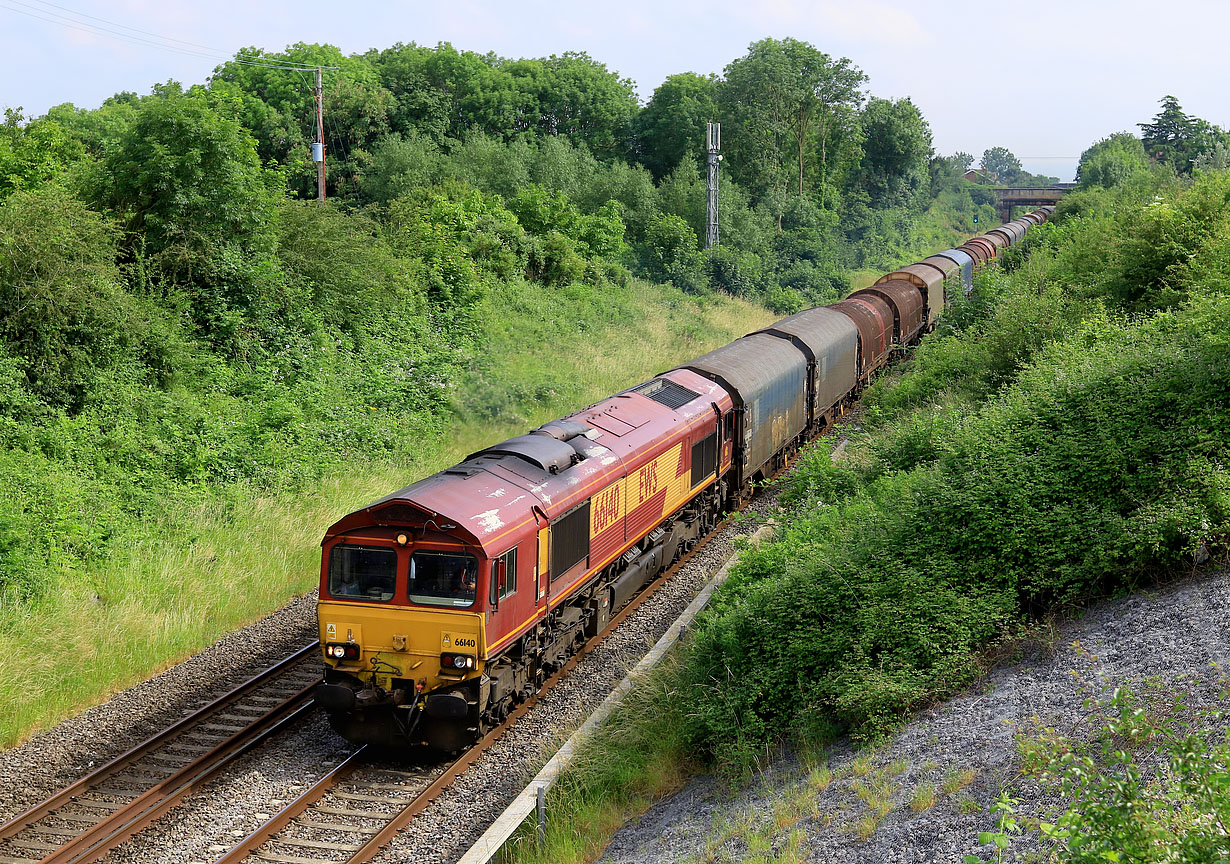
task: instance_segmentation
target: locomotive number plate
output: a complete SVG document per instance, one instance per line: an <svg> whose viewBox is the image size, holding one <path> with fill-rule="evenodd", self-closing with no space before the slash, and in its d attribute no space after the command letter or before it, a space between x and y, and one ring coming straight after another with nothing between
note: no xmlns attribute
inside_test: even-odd
<svg viewBox="0 0 1230 864"><path fill-rule="evenodd" d="M477 648L477 637L469 634L454 634L450 632L442 632L441 639L441 649L447 651L459 651L467 649L473 650Z"/></svg>

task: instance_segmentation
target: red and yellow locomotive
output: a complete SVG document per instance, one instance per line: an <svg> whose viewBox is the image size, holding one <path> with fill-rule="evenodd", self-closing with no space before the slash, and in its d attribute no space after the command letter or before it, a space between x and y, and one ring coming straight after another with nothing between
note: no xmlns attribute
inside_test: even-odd
<svg viewBox="0 0 1230 864"><path fill-rule="evenodd" d="M722 481L732 459L733 403L723 388L687 369L676 370L570 416L470 456L462 463L390 495L332 525L325 538L318 623L328 669L317 695L339 732L350 740L402 746L423 742L442 750L457 750L499 721L569 657L580 643L603 628L615 610L714 524L724 496Z"/></svg>

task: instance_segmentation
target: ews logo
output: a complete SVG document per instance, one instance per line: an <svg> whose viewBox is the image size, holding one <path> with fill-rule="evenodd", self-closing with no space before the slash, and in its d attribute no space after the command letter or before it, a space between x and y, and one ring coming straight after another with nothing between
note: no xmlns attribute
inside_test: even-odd
<svg viewBox="0 0 1230 864"><path fill-rule="evenodd" d="M639 471L637 480L638 486L638 502L644 502L653 496L660 489L657 467L657 459L653 462L646 466Z"/></svg>

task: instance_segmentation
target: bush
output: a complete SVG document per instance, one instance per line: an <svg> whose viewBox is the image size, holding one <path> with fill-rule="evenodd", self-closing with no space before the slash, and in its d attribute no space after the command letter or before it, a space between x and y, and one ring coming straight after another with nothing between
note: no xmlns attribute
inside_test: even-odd
<svg viewBox="0 0 1230 864"><path fill-rule="evenodd" d="M703 252L706 276L711 286L734 296L753 296L761 290L765 281L761 260L758 256L739 252L728 246L718 245Z"/></svg>
<svg viewBox="0 0 1230 864"><path fill-rule="evenodd" d="M850 487L850 474L805 461L793 497L799 509L781 539L747 555L700 628L691 655L693 678L692 740L716 758L739 766L805 715L821 711L865 738L880 735L916 706L966 685L978 671L977 651L1011 623L1047 608L1130 586L1146 575L1190 561L1195 550L1224 544L1230 533L1230 403L1224 398L1230 371L1230 297L1194 299L1182 312L1135 323L1093 319L1039 350L1011 384L983 407L926 414L890 433L859 477L852 499L836 502L833 490Z"/></svg>
<svg viewBox="0 0 1230 864"><path fill-rule="evenodd" d="M657 281L667 281L690 293L700 293L708 288L708 281L705 274L696 235L681 217L673 215L663 215L654 218L649 224L642 252L643 264Z"/></svg>
<svg viewBox="0 0 1230 864"><path fill-rule="evenodd" d="M107 221L61 189L50 187L35 192L17 192L0 202L0 340L21 367L25 387L49 405L77 412L86 402L99 371L117 361L140 332L141 315L133 298L123 289L116 262L118 232Z"/></svg>
<svg viewBox="0 0 1230 864"><path fill-rule="evenodd" d="M1037 831L1061 859L1069 864L1096 864L1120 860L1153 864L1221 861L1230 856L1230 843L1224 826L1230 818L1230 744L1210 741L1200 729L1222 720L1221 712L1208 712L1203 717L1186 708L1176 692L1145 702L1126 689L1116 688L1108 700L1087 699L1086 708L1094 708L1098 731L1093 742L1074 741L1050 728L1020 740L1025 774L1037 779L1044 791L1060 795L1066 804L1053 823L1012 818L1016 801L1005 795L995 807L1001 812L1000 832L979 834L979 843L993 842L1001 849L1008 849L1023 825ZM966 855L965 864L982 864L978 855Z"/></svg>

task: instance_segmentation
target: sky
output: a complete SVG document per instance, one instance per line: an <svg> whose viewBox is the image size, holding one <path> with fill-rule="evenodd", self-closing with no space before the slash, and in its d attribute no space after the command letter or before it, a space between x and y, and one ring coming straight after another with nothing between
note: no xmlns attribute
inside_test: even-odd
<svg viewBox="0 0 1230 864"><path fill-rule="evenodd" d="M1071 179L1081 151L1100 138L1153 118L1163 95L1174 94L1187 112L1230 127L1230 101L1224 97L1230 62L1223 40L1230 22L1230 4L1176 0L1170 2L1039 0L1030 3L908 2L901 0L620 0L616 3L558 2L554 0L355 0L351 2L231 0L0 0L0 107L20 108L33 117L64 101L89 109L119 91L148 92L153 84L172 79L188 84L204 82L217 64L245 46L277 51L295 42L327 42L350 54L403 42L433 45L446 40L460 49L520 58L582 50L635 82L644 101L670 73L719 73L756 39L791 37L809 42L834 57L847 57L869 76L868 92L886 98L911 97L931 124L936 152L980 154L991 146L1007 146L1030 171ZM75 12L75 27L62 22Z"/></svg>

